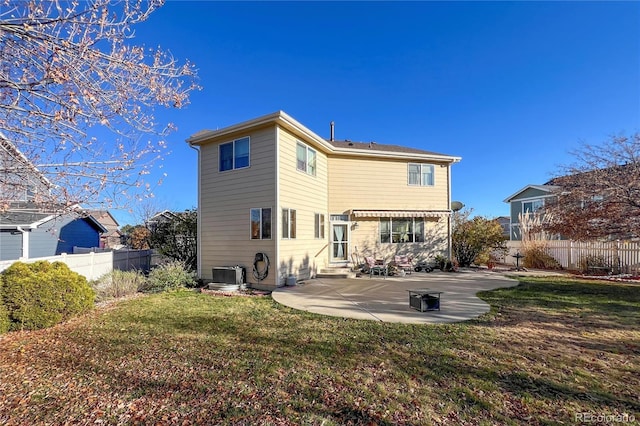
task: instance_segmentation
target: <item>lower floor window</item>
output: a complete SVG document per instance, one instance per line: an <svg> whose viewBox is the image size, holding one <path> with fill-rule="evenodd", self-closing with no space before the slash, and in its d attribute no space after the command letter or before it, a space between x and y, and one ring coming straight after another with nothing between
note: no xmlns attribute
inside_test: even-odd
<svg viewBox="0 0 640 426"><path fill-rule="evenodd" d="M420 242L424 242L424 222L423 218L380 218L380 243L399 243Z"/></svg>
<svg viewBox="0 0 640 426"><path fill-rule="evenodd" d="M325 215L323 214L316 213L314 216L314 235L316 239L324 239L325 237Z"/></svg>
<svg viewBox="0 0 640 426"><path fill-rule="evenodd" d="M282 211L282 238L288 239L292 239L296 238L296 210L283 208Z"/></svg>
<svg viewBox="0 0 640 426"><path fill-rule="evenodd" d="M271 208L252 208L250 212L250 225L251 239L271 239Z"/></svg>

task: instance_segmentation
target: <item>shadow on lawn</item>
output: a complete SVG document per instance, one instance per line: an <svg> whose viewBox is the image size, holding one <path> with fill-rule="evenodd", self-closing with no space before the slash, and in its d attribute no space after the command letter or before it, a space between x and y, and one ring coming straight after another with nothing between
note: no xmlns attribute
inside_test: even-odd
<svg viewBox="0 0 640 426"><path fill-rule="evenodd" d="M428 326L402 325L324 317L284 308L267 299L238 298L205 300L196 295L166 296L166 304L157 303L157 295L122 307L118 313L111 312L94 324L65 336L66 343L87 355L80 359L72 354L61 356L40 355L42 364L66 377L93 377L97 384L107 389L99 397L132 400L162 401L172 410L186 409L185 418L201 409L211 410L205 420L232 423L234 418L256 419L270 412L274 418L330 419L340 424L391 424L375 412L351 402L364 395L381 405L409 403L416 396L402 395L410 381L424 401L446 401L441 404L481 417L482 410L491 410L498 420L506 422L512 414L504 410L503 401L461 392L475 386L525 400L531 395L547 404L575 403L589 409L607 406L638 412L640 405L629 397L609 394L605 386L597 385L584 391L533 372L515 370L504 359L527 351L527 347L507 346L495 360L491 355L493 334L483 329L514 326L521 322L531 322L540 327L558 327L547 343L561 347L564 339L579 336L582 326L595 327L606 323L608 328L626 331L639 322L637 308L640 301L640 289L618 286L606 291L596 284L577 284L525 282L518 287L483 293L481 297L508 313L502 320L493 314L463 324ZM635 343L582 338L573 343L593 351L637 355ZM565 329L557 325L563 312L569 312L578 330L568 336ZM384 383L386 394L378 393L369 383ZM63 412L66 401L53 402ZM570 367L570 356L563 355Z"/></svg>
<svg viewBox="0 0 640 426"><path fill-rule="evenodd" d="M536 322L558 322L558 316L561 315L586 327L596 327L601 326L618 329L635 330L640 320L640 286L606 282L600 283L533 281L524 280L516 287L478 293L479 297L491 304L495 310L515 311L522 312L524 315L508 315L511 323L529 321L534 317ZM474 322L489 326L502 325L500 321L485 317Z"/></svg>
<svg viewBox="0 0 640 426"><path fill-rule="evenodd" d="M514 372L502 375L502 373L498 380L502 388L506 391L521 397L527 397L531 395L536 395L550 400L567 402L574 401L581 402L587 404L600 404L611 407L617 407L623 412L636 412L640 411L640 403L627 397L616 396L601 389L596 389L592 388L587 391L579 391L573 386L558 383L546 378L537 378L525 373L519 372Z"/></svg>

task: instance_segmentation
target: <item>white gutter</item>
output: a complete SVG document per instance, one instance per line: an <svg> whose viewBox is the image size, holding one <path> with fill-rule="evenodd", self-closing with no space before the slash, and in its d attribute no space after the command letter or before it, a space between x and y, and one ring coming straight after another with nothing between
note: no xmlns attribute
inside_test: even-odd
<svg viewBox="0 0 640 426"><path fill-rule="evenodd" d="M451 208L452 198L452 188L451 169L451 165L448 165L447 170L447 201L449 208ZM453 256L452 247L452 217L451 215L447 218L448 226L448 257L451 261Z"/></svg>
<svg viewBox="0 0 640 426"><path fill-rule="evenodd" d="M337 147L315 133L289 115L282 111L274 113L217 130L207 130L199 132L190 137L186 141L191 145L199 145L205 143L210 139L222 137L264 125L275 124L279 125L295 134L313 142L327 153L334 154L341 154L351 156L361 156L381 158L402 159L411 159L435 161L451 163L456 163L461 161L461 157L457 157L445 155L420 153L385 151L377 151Z"/></svg>
<svg viewBox="0 0 640 426"><path fill-rule="evenodd" d="M201 201L201 185L200 181L201 163L201 154L200 150L189 142L189 147L196 151L198 156L197 165L198 169L197 188L197 197L198 201L197 216L197 277L202 278L201 272L202 274L201 255L202 252L201 247L201 228L202 220L200 211Z"/></svg>
<svg viewBox="0 0 640 426"><path fill-rule="evenodd" d="M461 162L461 157L455 157L443 155L402 152L384 151L373 151L367 150L333 147L332 153L337 154L352 155L381 158L404 159L417 159L453 163Z"/></svg>
<svg viewBox="0 0 640 426"><path fill-rule="evenodd" d="M275 239L275 262L273 262L274 266L274 282L276 288L280 286L280 278L281 274L280 267L281 240L280 235L282 235L281 226L283 226L281 222L281 202L280 197L281 193L280 188L280 150L281 146L280 141L280 128L276 126L275 131L276 156L275 179L275 204L271 219L272 227L272 239Z"/></svg>

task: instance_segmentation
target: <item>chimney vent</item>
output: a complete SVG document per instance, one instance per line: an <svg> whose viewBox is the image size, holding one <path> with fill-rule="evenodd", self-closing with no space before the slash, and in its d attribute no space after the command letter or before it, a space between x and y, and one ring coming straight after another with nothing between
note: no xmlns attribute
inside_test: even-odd
<svg viewBox="0 0 640 426"><path fill-rule="evenodd" d="M334 121L331 121L330 124L330 141L334 141L334 137L335 137L334 133L335 129L335 125Z"/></svg>

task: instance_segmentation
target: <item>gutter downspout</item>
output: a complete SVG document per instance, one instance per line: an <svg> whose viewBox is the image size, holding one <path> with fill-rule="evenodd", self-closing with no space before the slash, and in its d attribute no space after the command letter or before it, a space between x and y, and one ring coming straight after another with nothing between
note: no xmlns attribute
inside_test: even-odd
<svg viewBox="0 0 640 426"><path fill-rule="evenodd" d="M189 142L189 147L196 151L198 156L197 179L197 242L197 276L202 279L201 270L202 272L201 263L201 226L202 222L201 213L201 181L200 183L201 175L200 176L201 168L201 153L199 149L195 147Z"/></svg>
<svg viewBox="0 0 640 426"><path fill-rule="evenodd" d="M280 197L281 193L280 188L280 151L281 147L280 138L280 126L276 125L275 128L275 198L274 212L272 214L272 237L275 237L275 258L274 267L275 273L274 280L275 288L280 287L280 279L281 273L280 266L281 238L282 232L279 226L281 218L281 210ZM282 284L286 284L286 279L287 275L285 272L285 280ZM275 224L275 233L274 230L274 222Z"/></svg>
<svg viewBox="0 0 640 426"><path fill-rule="evenodd" d="M448 258L453 261L452 256L453 255L452 250L452 222L453 216L452 218L453 213L451 209L452 196L451 195L452 188L451 185L451 169L453 163L449 163L447 167L447 177L448 181L447 196L448 200L447 200L449 211L452 213L447 217L448 225Z"/></svg>
<svg viewBox="0 0 640 426"><path fill-rule="evenodd" d="M29 257L29 231L25 230L20 226L15 227L22 235L22 254L21 259L28 259Z"/></svg>

